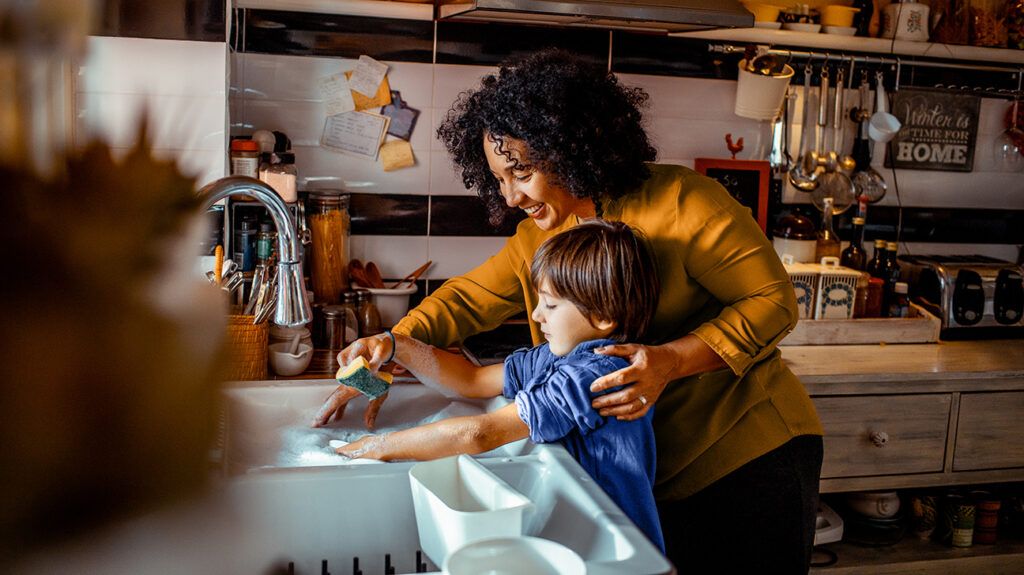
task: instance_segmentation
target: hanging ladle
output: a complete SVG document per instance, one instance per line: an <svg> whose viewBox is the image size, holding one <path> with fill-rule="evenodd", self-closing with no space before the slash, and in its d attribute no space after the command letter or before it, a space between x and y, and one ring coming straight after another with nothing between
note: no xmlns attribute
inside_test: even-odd
<svg viewBox="0 0 1024 575"><path fill-rule="evenodd" d="M809 192L813 191L818 185L817 179L818 169L816 158L811 158L809 139L809 132L812 128L812 101L810 84L811 84L812 69L809 61L804 68L804 106L800 140L797 160L789 171L788 176L789 181L793 187L800 191Z"/></svg>
<svg viewBox="0 0 1024 575"><path fill-rule="evenodd" d="M845 110L846 100L846 87L844 83L844 73L841 68L837 76L836 91L836 99L833 120L834 150L837 156L838 169L845 174L849 174L856 168L856 162L851 155L842 153L845 146L846 122Z"/></svg>
<svg viewBox="0 0 1024 575"><path fill-rule="evenodd" d="M875 111L869 121L868 130L869 137L876 142L886 143L893 139L897 134L901 127L901 123L897 117L888 112L888 102L884 86L884 77L881 71L876 72L876 104Z"/></svg>
<svg viewBox="0 0 1024 575"><path fill-rule="evenodd" d="M859 89L859 107L852 119L858 123L858 134L855 140L855 154L856 167L852 179L860 213L865 213L867 204L878 202L885 196L887 189L886 181L871 165L871 150L872 144L867 133L870 114L867 110L870 97L869 93L870 89L866 75L862 79Z"/></svg>

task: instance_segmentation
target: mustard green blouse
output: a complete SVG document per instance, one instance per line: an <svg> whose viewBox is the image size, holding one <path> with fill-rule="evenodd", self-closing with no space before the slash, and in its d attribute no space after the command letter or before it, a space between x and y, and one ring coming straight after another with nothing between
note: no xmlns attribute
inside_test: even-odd
<svg viewBox="0 0 1024 575"><path fill-rule="evenodd" d="M748 462L799 435L823 433L814 408L798 378L783 364L776 344L795 326L798 317L794 292L783 267L771 245L745 207L739 204L716 182L682 166L650 164L652 175L638 190L604 204L604 218L624 222L643 231L652 246L661 282L661 294L650 332L657 342L670 341L692 333L710 346L727 364L729 368L671 381L657 403L654 420L658 457L655 497L668 500L685 498ZM467 274L449 280L398 323L393 330L436 346L449 346L477 332L491 330L512 315L535 307L538 297L529 280L530 263L537 247L549 236L579 223L571 216L558 230L544 231L525 219L501 251ZM534 344L544 341L538 325L529 319Z"/></svg>

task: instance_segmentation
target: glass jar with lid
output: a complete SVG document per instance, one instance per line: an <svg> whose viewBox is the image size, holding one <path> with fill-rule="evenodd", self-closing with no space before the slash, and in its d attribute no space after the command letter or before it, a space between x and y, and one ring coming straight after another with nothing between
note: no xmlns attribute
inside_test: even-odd
<svg viewBox="0 0 1024 575"><path fill-rule="evenodd" d="M356 290L357 298L357 313L359 321L360 333L360 337L364 337L377 334L383 332L381 317L378 309L373 301L371 291L364 289Z"/></svg>
<svg viewBox="0 0 1024 575"><path fill-rule="evenodd" d="M347 269L350 253L350 222L348 212L349 197L338 190L310 192L306 214L312 245L308 253L310 257L310 275L315 300L328 304L335 304L340 301L341 293L349 287Z"/></svg>

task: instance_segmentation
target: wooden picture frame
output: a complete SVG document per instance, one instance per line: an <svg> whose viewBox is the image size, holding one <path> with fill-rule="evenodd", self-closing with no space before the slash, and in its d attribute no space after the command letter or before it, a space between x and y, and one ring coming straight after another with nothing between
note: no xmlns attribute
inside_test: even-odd
<svg viewBox="0 0 1024 575"><path fill-rule="evenodd" d="M695 171L720 182L737 201L751 210L752 216L767 236L768 205L770 166L767 161L702 158L695 158Z"/></svg>

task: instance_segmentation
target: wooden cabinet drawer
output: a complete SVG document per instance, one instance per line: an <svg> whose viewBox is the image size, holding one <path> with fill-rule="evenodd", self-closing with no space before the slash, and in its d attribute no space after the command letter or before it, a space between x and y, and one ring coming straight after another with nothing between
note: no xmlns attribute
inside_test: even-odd
<svg viewBox="0 0 1024 575"><path fill-rule="evenodd" d="M950 394L923 394L919 395L888 395L825 397L812 397L824 428L824 457L821 478L869 476L892 474L942 472L952 398Z"/></svg>
<svg viewBox="0 0 1024 575"><path fill-rule="evenodd" d="M957 431L954 452L953 471L961 471L1024 467L1024 392L965 393L961 394Z"/></svg>

